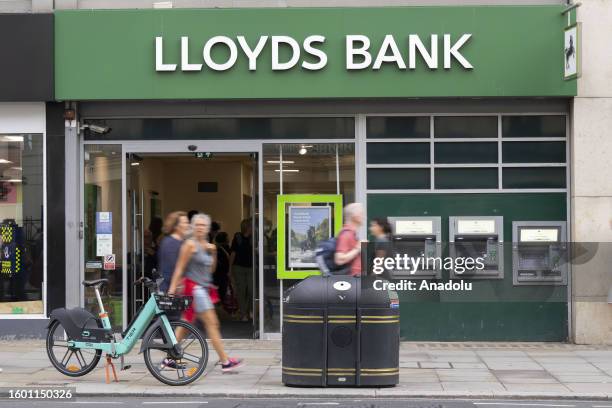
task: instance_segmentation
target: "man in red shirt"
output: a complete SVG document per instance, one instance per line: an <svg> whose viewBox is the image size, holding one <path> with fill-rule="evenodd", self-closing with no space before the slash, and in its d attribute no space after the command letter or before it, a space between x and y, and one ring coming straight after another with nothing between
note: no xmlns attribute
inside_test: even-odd
<svg viewBox="0 0 612 408"><path fill-rule="evenodd" d="M364 218L364 213L363 206L358 203L352 203L345 206L344 213L345 223L337 239L336 248L336 252L334 256L335 263L338 265L345 265L350 264L350 269L349 274L352 276L361 276L361 243L357 236L359 227L363 224Z"/></svg>

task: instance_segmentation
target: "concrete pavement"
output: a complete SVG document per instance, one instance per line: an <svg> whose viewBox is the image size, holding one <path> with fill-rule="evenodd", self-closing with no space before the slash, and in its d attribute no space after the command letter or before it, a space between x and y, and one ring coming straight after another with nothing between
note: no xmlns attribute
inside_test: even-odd
<svg viewBox="0 0 612 408"><path fill-rule="evenodd" d="M236 373L223 373L215 366L216 356L212 350L206 373L196 383L182 387L170 387L159 382L150 375L144 364L142 356L137 354L137 347L126 358L126 364L132 364L132 369L118 373L120 383L105 384L102 362L91 374L75 379L63 376L52 367L47 358L43 342L38 340L21 340L0 342L0 387L32 387L69 386L76 387L77 395L157 395L253 397L438 397L531 398L573 398L612 399L612 346L594 347L552 343L402 343L400 350L400 385L392 388L307 388L285 387L281 382L281 346L279 341L249 341L243 340L225 341L230 355L244 357L248 365Z"/></svg>

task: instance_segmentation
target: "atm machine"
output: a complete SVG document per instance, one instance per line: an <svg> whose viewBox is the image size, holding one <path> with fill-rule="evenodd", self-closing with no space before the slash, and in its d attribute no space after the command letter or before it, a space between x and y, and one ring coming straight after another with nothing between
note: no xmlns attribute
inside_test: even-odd
<svg viewBox="0 0 612 408"><path fill-rule="evenodd" d="M567 247L566 222L560 221L516 221L512 222L513 230L513 285L567 285Z"/></svg>
<svg viewBox="0 0 612 408"><path fill-rule="evenodd" d="M410 257L441 258L441 217L415 216L417 217L388 217L388 222L390 223L393 235L394 245L394 250L396 254L406 254ZM393 278L406 278L408 277L426 279L441 279L441 268L437 268L436 262L432 261L425 265L414 273L404 271L392 273Z"/></svg>
<svg viewBox="0 0 612 408"><path fill-rule="evenodd" d="M504 279L503 216L450 216L449 221L449 254L451 258L463 257L476 259L483 258L484 268L458 273L451 269L450 274L450 279Z"/></svg>

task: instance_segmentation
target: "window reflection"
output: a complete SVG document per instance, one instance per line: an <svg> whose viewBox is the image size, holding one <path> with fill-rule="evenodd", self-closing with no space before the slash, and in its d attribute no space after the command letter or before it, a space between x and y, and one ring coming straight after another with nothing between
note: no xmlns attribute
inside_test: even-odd
<svg viewBox="0 0 612 408"><path fill-rule="evenodd" d="M43 224L43 136L39 134L25 134L21 135L0 135L0 257L0 314L42 314L44 310L42 289L44 277Z"/></svg>
<svg viewBox="0 0 612 408"><path fill-rule="evenodd" d="M264 240L264 329L267 333L280 332L280 310L281 290L280 281L276 278L277 212L276 202L278 194L343 194L343 205L355 200L355 160L353 143L330 143L326 144L300 143L291 144L264 144L263 148ZM284 281L283 289L287 288L298 281Z"/></svg>

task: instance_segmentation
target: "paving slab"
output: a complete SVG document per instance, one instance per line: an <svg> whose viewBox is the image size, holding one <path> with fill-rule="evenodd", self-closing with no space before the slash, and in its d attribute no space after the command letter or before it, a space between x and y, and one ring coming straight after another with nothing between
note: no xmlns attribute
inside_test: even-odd
<svg viewBox="0 0 612 408"><path fill-rule="evenodd" d="M570 390L565 386L559 383L553 384L531 383L505 383L504 381L503 385L507 391L514 392L529 392L556 393L561 394L566 393Z"/></svg>
<svg viewBox="0 0 612 408"><path fill-rule="evenodd" d="M422 362L418 362L419 367L424 369L431 368L433 369L438 368L448 368L450 369L451 367L449 362L439 361L420 361Z"/></svg>
<svg viewBox="0 0 612 408"><path fill-rule="evenodd" d="M483 382L480 381L476 382L440 382L444 390L450 391L475 392L473 391L482 392L487 392L504 391L505 389L501 383L497 382Z"/></svg>

